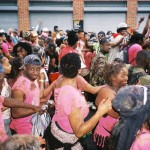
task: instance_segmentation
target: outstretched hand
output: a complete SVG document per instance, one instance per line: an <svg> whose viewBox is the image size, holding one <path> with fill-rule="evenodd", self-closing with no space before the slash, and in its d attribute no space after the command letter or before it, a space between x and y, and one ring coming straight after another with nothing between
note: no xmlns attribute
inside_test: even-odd
<svg viewBox="0 0 150 150"><path fill-rule="evenodd" d="M141 17L139 21L139 23L143 22L145 18L146 17Z"/></svg>
<svg viewBox="0 0 150 150"><path fill-rule="evenodd" d="M37 113L39 113L41 115L45 112L47 111L48 106L47 104L47 107L45 107L46 105L41 106L43 107L38 106L34 106L33 110Z"/></svg>
<svg viewBox="0 0 150 150"><path fill-rule="evenodd" d="M112 100L111 102L110 98L106 98L108 99L104 99L99 103L98 107L98 111L99 111L103 113L103 116L105 114L112 109Z"/></svg>

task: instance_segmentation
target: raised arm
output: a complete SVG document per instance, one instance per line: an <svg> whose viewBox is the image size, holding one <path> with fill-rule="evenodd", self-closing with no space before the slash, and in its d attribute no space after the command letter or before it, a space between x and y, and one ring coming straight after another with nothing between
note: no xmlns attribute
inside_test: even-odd
<svg viewBox="0 0 150 150"><path fill-rule="evenodd" d="M139 28L141 24L144 20L146 18L142 17L141 17L137 24L137 26L133 29L135 30L139 30Z"/></svg>
<svg viewBox="0 0 150 150"><path fill-rule="evenodd" d="M145 25L142 33L143 35L144 37L147 32L150 24L150 14L149 14Z"/></svg>
<svg viewBox="0 0 150 150"><path fill-rule="evenodd" d="M57 81L53 81L45 90L44 88L43 97L43 98L47 97L54 89L56 82Z"/></svg>
<svg viewBox="0 0 150 150"><path fill-rule="evenodd" d="M77 79L77 83L78 87L79 88L84 91L88 92L92 94L97 94L98 92L103 86L95 86L95 87L89 84L84 78L79 75L78 75Z"/></svg>
<svg viewBox="0 0 150 150"><path fill-rule="evenodd" d="M123 36L121 37L116 41L114 42L110 42L110 46L114 47L118 45L123 41L124 37Z"/></svg>

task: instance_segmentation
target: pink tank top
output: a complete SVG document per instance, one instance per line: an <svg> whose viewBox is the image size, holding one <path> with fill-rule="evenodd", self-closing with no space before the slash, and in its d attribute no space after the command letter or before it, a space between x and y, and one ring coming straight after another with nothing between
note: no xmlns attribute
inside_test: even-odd
<svg viewBox="0 0 150 150"><path fill-rule="evenodd" d="M17 89L18 89L24 92L25 98L24 102L30 104L34 105L39 106L40 100L40 93L39 86L37 80L36 80L33 82L26 78L27 77L22 76L17 79L17 80L14 84L12 88L12 90ZM15 119L12 118L11 125L10 123L10 128L14 129L18 134L31 134L32 128L32 124L30 123L31 115L30 116L21 118Z"/></svg>
<svg viewBox="0 0 150 150"><path fill-rule="evenodd" d="M112 118L111 116L107 115L106 117L102 117L99 121L98 125L97 125L95 130L94 133L94 140L98 145L99 141L96 140L96 136L101 136L105 138L106 137L110 137L110 132L111 132L113 127L117 121L119 119ZM105 145L103 144L105 143L101 144L101 145Z"/></svg>

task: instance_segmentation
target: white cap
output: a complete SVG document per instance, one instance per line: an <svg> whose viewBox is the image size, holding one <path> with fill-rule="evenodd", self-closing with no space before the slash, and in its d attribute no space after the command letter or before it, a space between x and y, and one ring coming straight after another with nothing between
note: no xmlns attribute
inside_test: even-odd
<svg viewBox="0 0 150 150"><path fill-rule="evenodd" d="M120 23L117 27L117 29L124 28L128 28L127 24L125 23Z"/></svg>
<svg viewBox="0 0 150 150"><path fill-rule="evenodd" d="M45 32L49 31L50 30L46 27L45 27L41 30Z"/></svg>
<svg viewBox="0 0 150 150"><path fill-rule="evenodd" d="M4 33L5 31L2 29L0 29L0 33Z"/></svg>

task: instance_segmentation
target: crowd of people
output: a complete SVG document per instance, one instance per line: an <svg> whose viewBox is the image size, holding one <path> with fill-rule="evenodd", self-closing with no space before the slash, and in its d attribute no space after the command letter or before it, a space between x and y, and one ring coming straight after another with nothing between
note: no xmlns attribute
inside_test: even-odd
<svg viewBox="0 0 150 150"><path fill-rule="evenodd" d="M120 23L116 29L116 33L101 31L97 33L91 32L86 32L81 29L59 30L58 26L54 26L54 30L51 32L46 26L40 31L38 27L27 31L20 31L10 28L7 32L0 28L0 125L0 150L15 150L19 149L26 150L53 150L57 149L72 150L148 150L150 146L150 103L149 99L150 89L150 14L149 14L144 28L142 33L138 32L140 25L145 18L143 17L139 20L136 28L131 28L125 23Z"/></svg>

